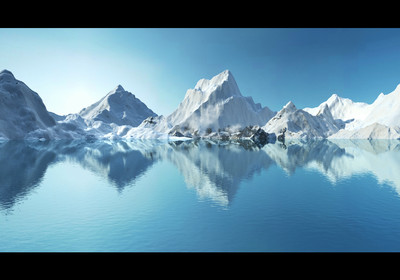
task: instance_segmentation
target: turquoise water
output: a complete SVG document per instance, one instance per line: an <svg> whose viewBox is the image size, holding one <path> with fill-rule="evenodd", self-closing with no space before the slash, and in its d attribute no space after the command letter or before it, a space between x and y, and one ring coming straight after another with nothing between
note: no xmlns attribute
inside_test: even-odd
<svg viewBox="0 0 400 280"><path fill-rule="evenodd" d="M200 141L175 142L143 141L98 141L94 142L56 141L34 143L15 141L0 143L0 252L7 252L322 252L375 252L400 251L400 141L358 141L340 140L333 142L325 140L308 142L294 141L283 144L278 142L259 147L246 143L219 143Z"/></svg>

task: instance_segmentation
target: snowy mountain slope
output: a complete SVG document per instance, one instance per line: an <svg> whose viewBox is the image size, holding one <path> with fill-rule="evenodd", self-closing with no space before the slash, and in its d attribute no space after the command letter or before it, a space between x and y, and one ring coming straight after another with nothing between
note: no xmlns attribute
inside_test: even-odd
<svg viewBox="0 0 400 280"><path fill-rule="evenodd" d="M158 119L152 124L145 123L133 129L127 133L127 137L140 138L163 137L168 137L168 133L174 132L178 132L183 135L204 135L208 130L215 131L229 127L237 129L245 127L249 125L264 125L275 113L271 111L268 107L262 107L258 102L256 105L251 97L246 97L242 96L234 78L232 74L229 70L225 70L210 80L204 79L199 80L194 88L187 91L183 100L175 111L166 117Z"/></svg>
<svg viewBox="0 0 400 280"><path fill-rule="evenodd" d="M267 124L262 127L267 133L279 135L283 129L287 129L285 136L287 138L324 138L336 132L340 129L340 125L334 120L328 106L325 106L318 111L315 116L314 116L303 110L299 109L290 101L271 119L269 120Z"/></svg>
<svg viewBox="0 0 400 280"><path fill-rule="evenodd" d="M359 102L354 102L347 98L342 98L334 94L326 101L317 107L312 108L303 109L313 115L324 106L328 106L334 119L342 121L342 129L328 138L341 139L398 139L400 130L400 85L398 85L394 91L386 95L381 93L374 102L370 104Z"/></svg>
<svg viewBox="0 0 400 280"><path fill-rule="evenodd" d="M327 105L334 119L340 119L344 121L364 119L370 111L370 105L366 103L360 102L353 102L351 99L339 97L337 94L333 94L328 100L322 103L318 107L312 108L304 108L303 110L315 116L321 109Z"/></svg>
<svg viewBox="0 0 400 280"><path fill-rule="evenodd" d="M207 102L217 104L233 96L241 96L239 89L230 71L226 70L215 76L211 80L203 79L199 80L194 88L187 90L185 97L178 107L172 114L168 116L168 121L176 125L178 125L190 117L202 104Z"/></svg>
<svg viewBox="0 0 400 280"><path fill-rule="evenodd" d="M334 94L326 101L314 108L297 109L293 103L289 102L277 113L254 102L252 97L243 97L231 72L226 70L210 79L200 79L193 89L187 90L184 98L175 111L167 116L158 116L130 92L126 91L119 85L100 100L75 114L63 116L48 112L41 98L21 81L15 79L14 75L9 70L2 70L0 74L0 139L82 139L105 138L109 139L122 138L182 139L195 138L236 139L243 131L260 127L268 133L280 134L283 129L287 129L285 137L289 138L372 139L400 139L400 84L389 95L381 93L372 104L353 101Z"/></svg>
<svg viewBox="0 0 400 280"><path fill-rule="evenodd" d="M38 94L30 89L25 83L15 79L14 75L9 70L4 70L0 72L0 138L13 139L20 139L24 138L26 134L37 129L45 129L54 126L56 123L54 119L50 116L42 100Z"/></svg>
<svg viewBox="0 0 400 280"><path fill-rule="evenodd" d="M124 138L147 139L168 139L169 135L168 134L172 128L172 125L168 122L164 116L158 116L156 117L150 117L145 119L139 126L129 129L123 136Z"/></svg>
<svg viewBox="0 0 400 280"><path fill-rule="evenodd" d="M393 127L400 126L400 85L398 85L395 90L390 93L386 95L382 93L376 99L370 106L371 107L368 113L361 121L357 122L357 127L364 127L370 125L374 123L378 123L386 126Z"/></svg>
<svg viewBox="0 0 400 280"><path fill-rule="evenodd" d="M48 111L49 115L57 122L60 121L65 120L66 116L67 115L59 115L55 113Z"/></svg>
<svg viewBox="0 0 400 280"><path fill-rule="evenodd" d="M167 119L171 124L183 127L187 127L204 132L208 128L215 130L229 126L243 128L248 125L263 125L275 114L267 107L262 108L260 104L255 104L252 98L242 96L235 80L232 74L229 70L225 70L210 80L202 79L197 83L194 89L189 89L186 94L184 99L177 108Z"/></svg>
<svg viewBox="0 0 400 280"><path fill-rule="evenodd" d="M119 84L115 89L111 91L105 96L97 102L83 109L78 114L90 124L96 121L101 121L108 124L113 123L117 125L129 125L134 127L139 125L143 120L150 116L158 116L142 102L131 93L127 91Z"/></svg>
<svg viewBox="0 0 400 280"><path fill-rule="evenodd" d="M386 95L381 93L373 103L369 104L357 102L353 102L349 99L337 97L333 98L332 97L322 104L326 103L334 109L335 114L335 118L342 118L344 122L344 128L329 138L358 139L398 139L400 130L400 85L398 85L394 91ZM316 108L308 109L309 112L314 113Z"/></svg>

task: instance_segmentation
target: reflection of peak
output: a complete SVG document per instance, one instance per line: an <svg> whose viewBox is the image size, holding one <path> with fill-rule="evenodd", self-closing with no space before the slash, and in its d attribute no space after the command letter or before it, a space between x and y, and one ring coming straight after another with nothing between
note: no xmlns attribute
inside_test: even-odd
<svg viewBox="0 0 400 280"><path fill-rule="evenodd" d="M8 141L0 145L0 208L10 208L19 200L30 193L41 181L49 165L56 161L56 153L50 150L43 151L30 146L22 141Z"/></svg>
<svg viewBox="0 0 400 280"><path fill-rule="evenodd" d="M129 145L125 141L108 143L100 141L95 141L97 142L81 144L79 149L74 149L72 153L63 153L71 160L76 161L83 167L90 170L96 174L100 174L115 184L120 191L125 187L133 182L154 163L152 153L146 154L146 150L138 149Z"/></svg>
<svg viewBox="0 0 400 280"><path fill-rule="evenodd" d="M174 152L172 153L165 151L159 154L165 159L169 160L176 165L184 177L187 185L195 189L200 198L204 199L206 198L211 200L222 206L227 206L231 203L236 192L243 178L248 178L253 176L253 174L263 168L267 169L272 163L268 156L260 151L256 146L253 150L244 148L243 146L234 144L218 145L211 142L199 141L188 141L180 144L171 146Z"/></svg>
<svg viewBox="0 0 400 280"><path fill-rule="evenodd" d="M326 140L313 140L305 142L297 141L292 141L288 144L286 149L282 149L279 145L265 145L263 149L278 165L290 174L293 174L297 168L306 166L308 164L313 161L318 162L323 166L325 170L329 169L334 158L344 156L344 150L339 148L338 146Z"/></svg>
<svg viewBox="0 0 400 280"><path fill-rule="evenodd" d="M0 143L0 207L7 210L31 192L42 180L49 165L63 161L71 161L105 179L121 191L127 186L134 184L142 175L146 173L155 161L166 160L174 164L181 173L188 187L193 188L201 199L209 199L221 206L226 207L231 204L242 181L251 178L258 172L269 169L274 163L291 175L299 168L315 170L323 174L333 183L356 174L372 174L378 182L392 185L400 194L400 173L396 172L400 167L400 141L388 140L317 140L311 141L287 140L285 146L278 143L265 145L261 149L251 143L199 141L187 141L171 143L160 141L96 141L92 142L78 141L51 141L37 143L14 141Z"/></svg>
<svg viewBox="0 0 400 280"><path fill-rule="evenodd" d="M95 174L105 178L117 187L118 191L122 191L125 187L135 182L155 161L158 158L154 151L154 147L161 144L150 141L146 143L110 142L96 141L92 143L81 141L59 141L33 143L22 141L9 141L0 144L0 163L2 167L0 170L0 208L10 208L19 200L30 193L32 189L39 185L44 176L48 166L53 163L67 160L78 163L82 167L91 171Z"/></svg>

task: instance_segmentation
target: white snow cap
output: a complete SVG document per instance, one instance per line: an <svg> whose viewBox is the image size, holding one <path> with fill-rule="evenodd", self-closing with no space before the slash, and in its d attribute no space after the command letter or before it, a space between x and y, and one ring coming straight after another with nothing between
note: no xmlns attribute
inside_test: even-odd
<svg viewBox="0 0 400 280"><path fill-rule="evenodd" d="M330 98L327 100L334 100L339 98L339 96L335 93L333 94L332 94Z"/></svg>
<svg viewBox="0 0 400 280"><path fill-rule="evenodd" d="M201 79L199 80L194 88L194 90L200 91L207 94L213 91L217 88L223 85L227 85L229 90L228 90L230 95L233 96L241 96L241 94L239 90L235 80L230 70L225 70L219 74L215 76L210 80L206 79Z"/></svg>
<svg viewBox="0 0 400 280"><path fill-rule="evenodd" d="M228 80L229 76L233 75L232 74L229 70L225 70L219 74L215 76L210 80L204 78L199 80L196 85L194 89L199 89L204 91L210 84L215 85L219 85L223 83L224 81Z"/></svg>
<svg viewBox="0 0 400 280"><path fill-rule="evenodd" d="M158 116L142 102L131 93L127 91L120 85L119 85L97 102L83 109L79 113L79 115L88 122L92 124L97 121L101 121L105 123L114 123L117 125L129 125L134 127L139 125L143 120L150 116Z"/></svg>
<svg viewBox="0 0 400 280"><path fill-rule="evenodd" d="M289 110L289 111L293 111L297 110L297 109L293 102L291 101L290 101L282 108Z"/></svg>

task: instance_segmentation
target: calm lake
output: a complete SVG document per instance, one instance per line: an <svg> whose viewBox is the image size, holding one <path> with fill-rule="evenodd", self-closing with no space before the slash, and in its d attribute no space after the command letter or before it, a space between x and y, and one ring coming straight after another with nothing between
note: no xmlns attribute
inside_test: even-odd
<svg viewBox="0 0 400 280"><path fill-rule="evenodd" d="M0 143L0 252L337 252L381 252L400 251L400 141L378 140L324 140L320 141L288 141L284 144L278 142L260 147L247 143L194 141L176 142L150 141L59 141L37 142L11 141Z"/></svg>

